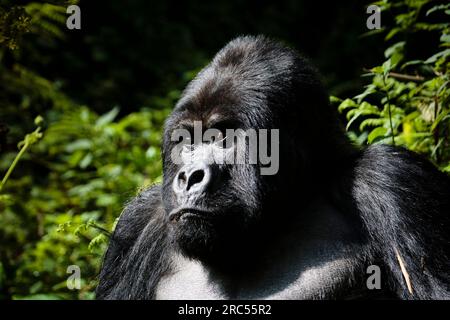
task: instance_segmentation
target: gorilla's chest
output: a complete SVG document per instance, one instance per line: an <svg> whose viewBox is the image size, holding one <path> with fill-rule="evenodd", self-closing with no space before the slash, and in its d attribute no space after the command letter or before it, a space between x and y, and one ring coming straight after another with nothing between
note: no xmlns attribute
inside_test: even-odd
<svg viewBox="0 0 450 320"><path fill-rule="evenodd" d="M283 260L278 256L267 269L257 268L254 273L235 277L227 277L214 275L198 261L189 260L179 256L174 259L174 268L171 274L162 279L157 288L156 299L184 299L188 300L193 299L197 300L208 299L325 299L335 297L330 295L345 282L348 286L350 274L354 265L352 260L343 252L328 252L320 247L314 254L310 251L303 261L295 258L299 256L295 254ZM347 291L346 295L351 293Z"/></svg>
<svg viewBox="0 0 450 320"><path fill-rule="evenodd" d="M365 287L364 276L360 268L358 256L362 251L362 245L355 236L355 229L339 216L332 207L321 204L313 207L310 211L303 213L307 219L297 223L293 221L290 227L282 237L277 237L265 251L264 257L258 261L248 260L245 264L246 273L235 272L233 276L219 274L207 268L201 263L195 260L190 260L178 254L172 254L172 272L161 279L156 292L156 299L321 299L345 297L353 294L352 290L358 290ZM345 292L340 292L340 287L346 287Z"/></svg>

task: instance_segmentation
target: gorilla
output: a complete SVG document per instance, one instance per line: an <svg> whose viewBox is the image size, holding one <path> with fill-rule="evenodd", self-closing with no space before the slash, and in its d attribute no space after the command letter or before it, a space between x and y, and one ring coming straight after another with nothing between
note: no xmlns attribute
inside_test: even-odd
<svg viewBox="0 0 450 320"><path fill-rule="evenodd" d="M372 145L362 150L352 145L339 125L339 119L315 69L295 51L262 36L246 36L231 40L186 88L165 125L162 147L163 183L148 188L127 204L112 235L103 263L96 292L97 299L450 299L450 179L422 157L402 148L385 145ZM247 157L252 148L264 142L264 135L251 142L246 136L228 139L229 130L278 130L278 136L271 136L267 152L280 158L276 174L262 174L261 169L268 166L259 158L253 163L222 163L213 159L218 150L243 151ZM200 132L215 129L212 139L177 137L174 132L194 132L194 123L201 123ZM194 156L192 161L174 161L177 152ZM232 140L226 147L216 147L216 141ZM379 284L373 279L372 270L379 271Z"/></svg>

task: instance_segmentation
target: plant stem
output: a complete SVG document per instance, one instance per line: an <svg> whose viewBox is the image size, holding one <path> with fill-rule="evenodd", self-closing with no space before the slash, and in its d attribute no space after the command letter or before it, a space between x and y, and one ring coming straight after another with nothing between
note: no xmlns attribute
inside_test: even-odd
<svg viewBox="0 0 450 320"><path fill-rule="evenodd" d="M29 147L29 143L25 143L15 158L13 162L9 168L0 184L0 191L2 190L6 182L14 169L18 162L25 152L28 147Z"/></svg>
<svg viewBox="0 0 450 320"><path fill-rule="evenodd" d="M391 106L390 102L389 91L387 87L386 81L386 77L388 76L383 76L383 80L385 92L386 94L388 110L389 120L391 132L392 142L393 145L395 146L394 130L392 122Z"/></svg>
<svg viewBox="0 0 450 320"><path fill-rule="evenodd" d="M421 82L425 80L425 78L421 76L416 75L416 76L406 74L402 74L393 72L389 72L389 76L402 80L412 81L417 82Z"/></svg>

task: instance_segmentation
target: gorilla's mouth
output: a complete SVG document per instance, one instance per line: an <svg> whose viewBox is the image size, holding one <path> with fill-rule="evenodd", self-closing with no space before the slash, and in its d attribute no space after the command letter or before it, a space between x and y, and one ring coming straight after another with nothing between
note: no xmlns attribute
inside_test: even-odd
<svg viewBox="0 0 450 320"><path fill-rule="evenodd" d="M211 219L213 215L211 211L203 209L193 208L178 208L171 211L168 218L170 222L177 222L183 219L192 218L207 219Z"/></svg>

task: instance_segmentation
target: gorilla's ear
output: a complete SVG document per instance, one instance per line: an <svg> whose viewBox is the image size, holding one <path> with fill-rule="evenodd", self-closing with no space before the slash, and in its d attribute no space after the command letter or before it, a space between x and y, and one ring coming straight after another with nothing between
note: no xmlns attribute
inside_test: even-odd
<svg viewBox="0 0 450 320"><path fill-rule="evenodd" d="M110 239L109 245L104 258L96 294L96 299L138 299L144 297L153 298L155 288L162 274L168 267L168 257L166 253L167 243L167 233L165 219L165 211L162 204L161 195L161 185L156 185L142 192L128 204L122 213L115 229Z"/></svg>

